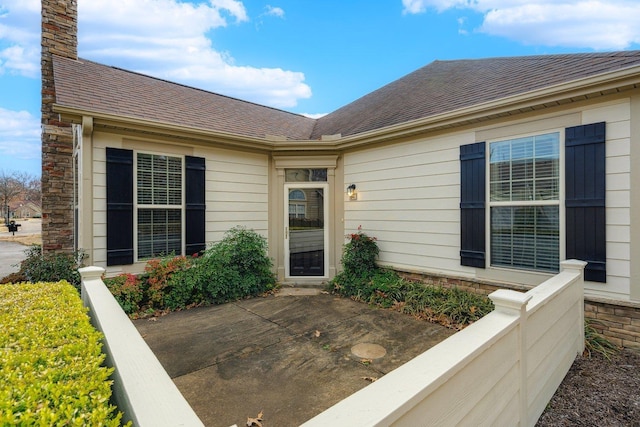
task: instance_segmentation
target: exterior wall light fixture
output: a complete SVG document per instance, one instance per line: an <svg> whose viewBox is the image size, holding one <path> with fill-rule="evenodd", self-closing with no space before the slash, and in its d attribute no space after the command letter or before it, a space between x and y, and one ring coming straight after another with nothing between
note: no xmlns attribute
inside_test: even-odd
<svg viewBox="0 0 640 427"><path fill-rule="evenodd" d="M350 200L357 200L356 184L352 184L348 186L346 191L348 196Z"/></svg>

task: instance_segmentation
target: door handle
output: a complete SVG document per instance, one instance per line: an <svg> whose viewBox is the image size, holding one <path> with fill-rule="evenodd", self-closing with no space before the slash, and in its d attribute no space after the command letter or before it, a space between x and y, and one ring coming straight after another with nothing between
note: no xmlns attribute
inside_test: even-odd
<svg viewBox="0 0 640 427"><path fill-rule="evenodd" d="M288 235L289 237L289 232L288 227L285 227L285 240L289 238Z"/></svg>

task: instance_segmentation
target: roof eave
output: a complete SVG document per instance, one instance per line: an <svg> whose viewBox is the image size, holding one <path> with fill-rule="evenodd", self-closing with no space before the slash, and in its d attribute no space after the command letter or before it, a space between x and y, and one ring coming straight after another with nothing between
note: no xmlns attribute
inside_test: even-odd
<svg viewBox="0 0 640 427"><path fill-rule="evenodd" d="M295 140L268 135L258 137L179 125L172 123L143 119L136 117L118 115L55 104L52 110L61 115L64 120L72 123L83 124L83 118L92 117L94 129L106 129L136 136L149 137L176 142L183 141L191 143L195 142L207 145L214 143L218 146L263 152L305 152L309 153L318 152L335 152L340 142L339 138L326 141L308 140L309 139Z"/></svg>
<svg viewBox="0 0 640 427"><path fill-rule="evenodd" d="M92 117L94 129L109 129L113 131L150 137L170 138L174 140L182 140L210 144L215 141L216 145L268 152L272 151L276 142L269 139L220 131L181 125L165 122L87 110L58 104L54 104L53 111L60 114L64 120L78 124L82 123L83 117Z"/></svg>

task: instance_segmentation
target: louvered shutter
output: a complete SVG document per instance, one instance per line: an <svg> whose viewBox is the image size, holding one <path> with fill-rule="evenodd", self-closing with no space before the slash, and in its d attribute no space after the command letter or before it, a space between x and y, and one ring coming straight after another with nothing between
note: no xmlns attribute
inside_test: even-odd
<svg viewBox="0 0 640 427"><path fill-rule="evenodd" d="M460 167L461 177L460 186L461 190L460 201L461 229L461 265L481 268L485 268L485 249L486 241L485 206L486 202L485 177L486 164L485 155L485 142L464 145L460 147Z"/></svg>
<svg viewBox="0 0 640 427"><path fill-rule="evenodd" d="M186 255L191 255L204 250L206 246L205 239L205 215L206 211L205 196L205 159L199 157L185 156L185 202L186 214L185 221L186 235L185 250Z"/></svg>
<svg viewBox="0 0 640 427"><path fill-rule="evenodd" d="M585 281L606 282L606 256L605 177L605 122L567 128L565 132L566 184L566 258L583 260L588 263L585 269Z"/></svg>
<svg viewBox="0 0 640 427"><path fill-rule="evenodd" d="M133 150L106 148L106 182L107 204L107 266L132 264L134 260L133 211Z"/></svg>

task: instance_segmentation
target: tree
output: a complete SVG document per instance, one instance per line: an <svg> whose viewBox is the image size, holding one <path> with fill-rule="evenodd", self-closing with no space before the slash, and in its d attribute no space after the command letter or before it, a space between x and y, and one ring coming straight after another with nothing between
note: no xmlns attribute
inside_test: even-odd
<svg viewBox="0 0 640 427"><path fill-rule="evenodd" d="M0 210L3 214L6 223L9 223L10 214L9 209L12 202L19 198L32 201L39 202L41 195L40 179L27 173L14 171L8 172L0 169Z"/></svg>

